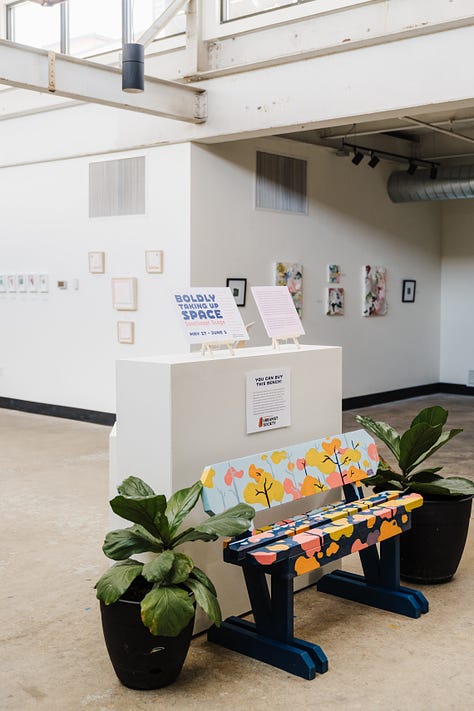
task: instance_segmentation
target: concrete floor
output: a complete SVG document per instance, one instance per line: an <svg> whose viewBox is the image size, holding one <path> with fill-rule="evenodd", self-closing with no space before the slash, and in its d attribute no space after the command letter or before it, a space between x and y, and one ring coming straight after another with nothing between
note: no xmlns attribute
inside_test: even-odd
<svg viewBox="0 0 474 711"><path fill-rule="evenodd" d="M311 589L296 594L296 635L304 626L306 639L320 643L329 658L330 672L309 682L208 643L204 634L194 640L178 683L155 692L133 691L119 685L105 651L93 585L107 564L100 547L108 525L108 427L0 410L0 531L0 709L19 711L37 710L138 711L143 709L218 710L250 709L254 711L323 708L350 711L361 709L455 711L474 708L472 610L474 566L472 535L455 578L450 584L422 588L430 602L430 612L417 621L328 596ZM449 425L465 427L465 432L437 454L437 463L446 465L443 473L473 476L474 446L474 399L467 397L437 395L363 409L364 413L403 428L423 405L441 404L450 410ZM344 413L344 431L357 428L353 411Z"/></svg>

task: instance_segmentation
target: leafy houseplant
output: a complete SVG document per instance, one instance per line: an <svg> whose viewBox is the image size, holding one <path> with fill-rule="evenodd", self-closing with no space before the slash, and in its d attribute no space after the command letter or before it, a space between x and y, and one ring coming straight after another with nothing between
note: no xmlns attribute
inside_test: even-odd
<svg viewBox="0 0 474 711"><path fill-rule="evenodd" d="M422 410L413 420L409 428L401 435L388 424L363 416L356 416L357 421L369 432L383 441L397 460L399 471L395 469L381 456L377 474L365 482L379 491L388 489L417 492L424 497L424 506L412 512L412 528L401 536L401 574L406 579L424 583L445 582L453 577L461 558L467 535L474 488L474 482L467 478L454 476L444 478L438 473L443 467L421 467L428 458L462 431L462 429L443 430L449 413L439 405Z"/></svg>
<svg viewBox="0 0 474 711"><path fill-rule="evenodd" d="M200 497L202 486L200 481L188 488L177 491L167 500L164 495L157 495L147 484L137 477L128 477L118 488L118 495L110 501L111 508L118 515L134 524L130 527L109 532L104 539L103 551L108 557L117 562L105 572L96 584L97 596L101 603L103 625L108 651L118 677L124 684L133 688L157 688L174 680L180 671L189 646L196 605L201 607L215 625L220 626L221 613L215 588L205 573L196 566L187 554L174 550L185 543L196 541L215 541L220 536L234 536L248 530L255 511L250 505L240 504L193 527L181 529L181 525ZM146 647L140 652L135 643L121 638L123 625L117 617L123 608L128 615L134 614L139 626L135 633ZM180 660L170 660L171 671L165 668L163 651L176 648L176 641L180 636L184 637L184 653L180 649ZM143 563L129 556L150 552L155 555L149 562ZM120 608L120 602L128 602ZM118 654L117 660L113 647Z"/></svg>

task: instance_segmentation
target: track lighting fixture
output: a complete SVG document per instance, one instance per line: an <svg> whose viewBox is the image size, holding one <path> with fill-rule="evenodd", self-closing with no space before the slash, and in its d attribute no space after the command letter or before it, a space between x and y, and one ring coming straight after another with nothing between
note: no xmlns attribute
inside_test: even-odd
<svg viewBox="0 0 474 711"><path fill-rule="evenodd" d="M417 164L410 160L409 163L408 170L407 168L407 173L410 175L414 175L418 167Z"/></svg>
<svg viewBox="0 0 474 711"><path fill-rule="evenodd" d="M144 45L137 43L125 43L123 47L122 72L122 91L129 93L138 93L144 91Z"/></svg>
<svg viewBox="0 0 474 711"><path fill-rule="evenodd" d="M371 168L375 168L378 164L380 162L380 158L378 157L374 151L372 151L371 154L370 161L369 159L368 164Z"/></svg>
<svg viewBox="0 0 474 711"><path fill-rule="evenodd" d="M354 156L352 159L352 163L355 165L359 165L364 158L364 154L358 150L354 149Z"/></svg>

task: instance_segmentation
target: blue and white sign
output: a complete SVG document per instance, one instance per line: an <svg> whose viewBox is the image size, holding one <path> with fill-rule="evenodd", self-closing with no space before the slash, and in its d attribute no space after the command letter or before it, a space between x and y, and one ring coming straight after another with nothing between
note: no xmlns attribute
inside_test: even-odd
<svg viewBox="0 0 474 711"><path fill-rule="evenodd" d="M225 287L210 288L204 287L193 287L173 293L173 298L181 322L185 330L188 341L194 344L219 343L232 343L236 341L248 340L249 337L230 289Z"/></svg>

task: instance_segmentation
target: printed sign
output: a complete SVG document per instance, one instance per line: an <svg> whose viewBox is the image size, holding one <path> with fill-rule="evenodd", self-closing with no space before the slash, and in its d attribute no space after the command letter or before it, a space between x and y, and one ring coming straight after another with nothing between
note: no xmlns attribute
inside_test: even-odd
<svg viewBox="0 0 474 711"><path fill-rule="evenodd" d="M249 372L246 376L246 406L247 434L285 427L291 425L290 394L290 367L273 370L266 370Z"/></svg>
<svg viewBox="0 0 474 711"><path fill-rule="evenodd" d="M194 287L173 293L173 299L189 342L197 344L214 343L229 343L250 339L247 332L230 289L225 287L212 288Z"/></svg>
<svg viewBox="0 0 474 711"><path fill-rule="evenodd" d="M305 333L301 322L296 310L291 294L286 286L261 286L251 288L256 303L267 333L270 338L277 338L281 339L288 338L297 337Z"/></svg>

